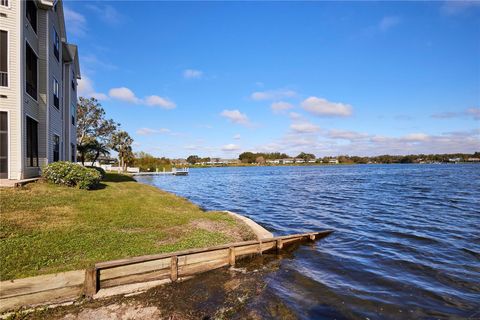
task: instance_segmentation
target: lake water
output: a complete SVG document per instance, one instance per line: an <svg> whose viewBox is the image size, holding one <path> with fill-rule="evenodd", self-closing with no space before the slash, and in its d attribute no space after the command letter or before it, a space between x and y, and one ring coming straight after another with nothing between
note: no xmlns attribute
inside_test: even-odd
<svg viewBox="0 0 480 320"><path fill-rule="evenodd" d="M293 254L293 258L283 260L280 269L270 275L267 282L270 289L302 319L480 319L480 165L375 165L284 167L239 167L191 169L189 177L170 176L142 177L138 180L185 197L208 210L231 210L252 218L277 235L329 229L336 230L332 235L309 246L301 246Z"/></svg>

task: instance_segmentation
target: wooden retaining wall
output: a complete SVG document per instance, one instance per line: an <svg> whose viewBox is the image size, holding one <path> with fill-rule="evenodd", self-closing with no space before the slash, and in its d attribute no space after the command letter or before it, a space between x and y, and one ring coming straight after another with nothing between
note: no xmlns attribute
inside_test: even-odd
<svg viewBox="0 0 480 320"><path fill-rule="evenodd" d="M143 256L98 263L89 269L0 282L0 312L24 306L59 303L75 299L81 296L94 297L99 290L130 284L161 280L176 281L180 278L185 278L200 273L226 266L233 266L238 259L271 250L281 250L283 246L296 242L308 240L312 241L329 235L332 231L328 230L320 232L300 234L247 241L200 249L195 249L164 254Z"/></svg>

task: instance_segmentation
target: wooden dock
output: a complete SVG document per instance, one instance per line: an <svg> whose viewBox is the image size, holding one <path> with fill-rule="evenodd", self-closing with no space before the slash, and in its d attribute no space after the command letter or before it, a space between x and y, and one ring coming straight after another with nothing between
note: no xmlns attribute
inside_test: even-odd
<svg viewBox="0 0 480 320"><path fill-rule="evenodd" d="M181 251L164 254L150 255L97 263L92 268L85 270L80 270L0 282L0 312L4 312L15 308L73 301L83 295L94 298L127 292L134 285L151 283L156 284L173 282L191 277L200 273L227 266L234 266L239 259L273 250L279 251L288 245L305 241L312 241L323 238L334 231L326 229L325 231L267 238L241 242L206 248Z"/></svg>

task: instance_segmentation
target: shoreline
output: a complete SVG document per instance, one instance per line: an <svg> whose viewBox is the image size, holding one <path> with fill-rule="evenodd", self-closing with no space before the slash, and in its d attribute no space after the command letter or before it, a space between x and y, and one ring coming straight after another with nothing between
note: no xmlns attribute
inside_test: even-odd
<svg viewBox="0 0 480 320"><path fill-rule="evenodd" d="M64 271L37 275L17 278L6 279L1 282L5 285L2 291L4 291L7 284L11 285L18 282L21 283L50 283L59 279L67 278L78 279L71 282L77 286L83 283L84 270L73 270L68 268ZM71 290L64 295L65 299L62 299L62 294L60 293L50 297L48 301L37 301L33 303L23 303L21 296L15 299L14 305L5 305L5 299L0 306L2 316L10 310L16 310L30 307L35 309L39 307L44 307L50 305L69 303L76 301L80 298L78 288L73 291ZM240 228L245 228L259 240L266 237L273 237L271 233L252 220L239 214L227 211L204 211L200 211L205 215L224 215L231 218L236 222L235 226L231 224L230 229L231 232L238 232ZM98 298L103 298L118 295L128 295L140 291L144 291L162 284L162 281L156 281L149 283L141 283L135 286L126 287L116 291L114 290L107 294L98 296ZM146 185L133 179L137 185L145 186L145 188L154 189L165 196L166 194L170 198L175 199L181 203L181 207L193 206L201 210L197 205L184 198L156 187ZM188 247L201 249L207 246L195 242ZM27 189L34 188L35 184L25 188ZM63 189L74 192L78 190L70 189ZM0 217L5 221L5 213ZM181 236L178 240L182 241L185 237ZM17 192L15 190L10 192ZM222 243L229 243L228 241ZM142 254L149 254L147 252ZM136 255L129 255L133 257Z"/></svg>

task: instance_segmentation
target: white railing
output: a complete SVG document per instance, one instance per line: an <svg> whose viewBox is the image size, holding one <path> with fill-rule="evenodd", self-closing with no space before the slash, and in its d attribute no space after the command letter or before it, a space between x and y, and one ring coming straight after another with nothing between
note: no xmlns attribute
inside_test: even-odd
<svg viewBox="0 0 480 320"><path fill-rule="evenodd" d="M3 71L0 71L0 86L7 87L8 85L8 73ZM1 1L7 1L5 0L0 0Z"/></svg>

